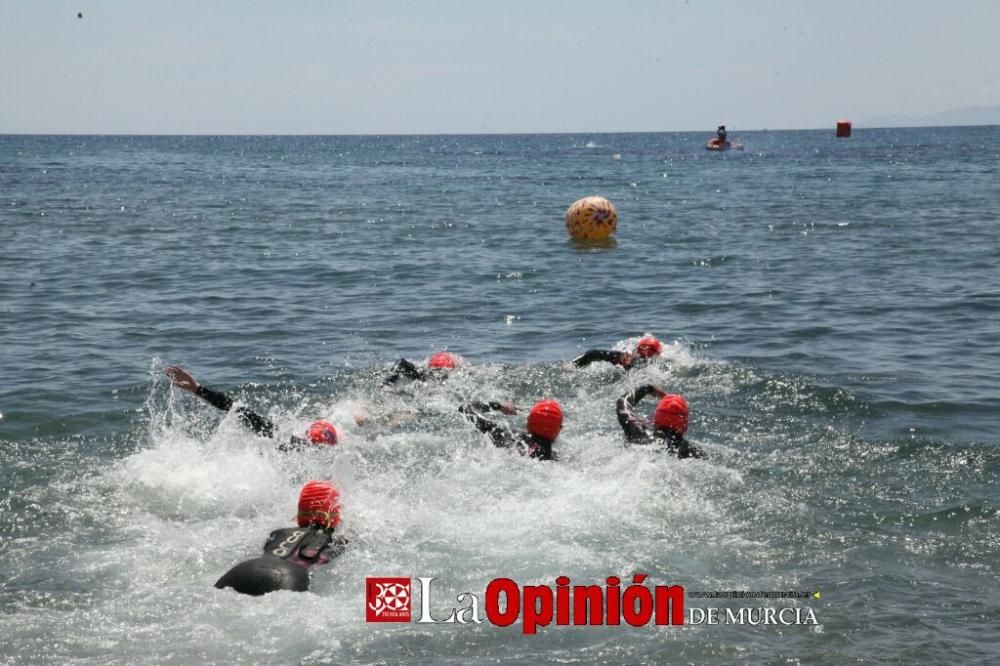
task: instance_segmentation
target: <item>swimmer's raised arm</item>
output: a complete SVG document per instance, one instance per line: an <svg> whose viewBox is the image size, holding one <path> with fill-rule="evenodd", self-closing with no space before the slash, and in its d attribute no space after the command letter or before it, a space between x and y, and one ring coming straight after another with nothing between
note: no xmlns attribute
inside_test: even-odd
<svg viewBox="0 0 1000 666"><path fill-rule="evenodd" d="M230 396L202 385L198 382L190 372L178 366L166 367L165 372L170 379L172 384L182 389L193 393L218 409L225 411L232 409L234 401ZM268 437L273 437L275 429L273 422L261 415L240 406L237 411L242 421L252 430L256 433Z"/></svg>
<svg viewBox="0 0 1000 666"><path fill-rule="evenodd" d="M200 385L191 373L182 367L176 366L170 366L165 369L166 374L170 379L172 384L182 389L195 393Z"/></svg>

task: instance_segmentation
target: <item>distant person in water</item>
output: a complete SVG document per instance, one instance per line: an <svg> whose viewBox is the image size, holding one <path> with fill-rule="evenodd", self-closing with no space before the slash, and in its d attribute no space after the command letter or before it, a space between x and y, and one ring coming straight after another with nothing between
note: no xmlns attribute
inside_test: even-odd
<svg viewBox="0 0 1000 666"><path fill-rule="evenodd" d="M719 125L717 131L717 139L720 146L724 146L727 142L727 133L725 125Z"/></svg>
<svg viewBox="0 0 1000 666"><path fill-rule="evenodd" d="M526 432L515 432L505 424L492 421L484 415L488 412L495 411L510 415L517 414L517 407L509 403L495 402L468 402L459 407L459 411L481 432L488 435L497 447L514 449L523 456L544 460L556 460L557 456L552 447L560 432L563 424L563 414L559 403L554 400L542 400L535 404L527 415Z"/></svg>
<svg viewBox="0 0 1000 666"><path fill-rule="evenodd" d="M264 545L264 555L238 564L221 577L214 585L220 589L230 587L241 593L257 596L278 590L308 591L313 569L326 564L343 553L348 543L346 538L335 533L340 523L339 493L333 485L324 481L308 481L301 490L298 504L297 527L276 529L271 533Z"/></svg>
<svg viewBox="0 0 1000 666"><path fill-rule="evenodd" d="M460 356L447 352L438 352L427 358L423 368L404 358L400 358L394 365L389 376L383 382L383 388L392 388L402 378L423 382L432 379L444 380L454 370L464 363Z"/></svg>
<svg viewBox="0 0 1000 666"><path fill-rule="evenodd" d="M610 350L589 350L572 361L573 365L577 367L585 367L594 362L606 362L623 367L628 370L646 365L661 354L663 347L662 343L653 336L644 336L638 342L633 352L626 352Z"/></svg>
<svg viewBox="0 0 1000 666"><path fill-rule="evenodd" d="M667 393L658 387L647 383L631 390L618 399L616 404L617 418L624 432L626 443L644 445L663 445L666 451L680 458L703 458L703 452L683 438L688 428L689 410L686 400L680 395ZM649 394L660 399L654 411L652 423L636 412L636 404Z"/></svg>
<svg viewBox="0 0 1000 666"><path fill-rule="evenodd" d="M173 385L193 393L219 409L230 412L234 402L231 397L200 384L189 371L177 366L166 367L165 372ZM278 446L279 450L298 450L313 445L336 445L338 441L338 433L332 422L320 420L312 423L302 437L292 436L287 444L283 443ZM256 433L269 438L274 438L275 427L272 421L244 407L238 407L236 411L243 423Z"/></svg>

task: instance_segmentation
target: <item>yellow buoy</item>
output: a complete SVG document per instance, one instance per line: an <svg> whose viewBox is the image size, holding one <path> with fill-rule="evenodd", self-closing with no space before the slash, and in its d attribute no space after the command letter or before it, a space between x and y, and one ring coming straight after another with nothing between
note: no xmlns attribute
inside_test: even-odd
<svg viewBox="0 0 1000 666"><path fill-rule="evenodd" d="M616 231L618 215L614 205L604 197L596 196L590 196L578 200L569 207L565 216L566 228L572 238L578 240L601 240L607 238Z"/></svg>

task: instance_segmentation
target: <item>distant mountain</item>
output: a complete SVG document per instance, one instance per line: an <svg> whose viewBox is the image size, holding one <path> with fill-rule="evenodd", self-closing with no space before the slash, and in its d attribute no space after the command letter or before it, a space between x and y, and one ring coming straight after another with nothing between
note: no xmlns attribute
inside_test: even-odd
<svg viewBox="0 0 1000 666"><path fill-rule="evenodd" d="M877 116L864 118L857 125L869 127L906 127L931 126L984 125L1000 125L1000 106L974 107L954 109L926 116L893 115Z"/></svg>

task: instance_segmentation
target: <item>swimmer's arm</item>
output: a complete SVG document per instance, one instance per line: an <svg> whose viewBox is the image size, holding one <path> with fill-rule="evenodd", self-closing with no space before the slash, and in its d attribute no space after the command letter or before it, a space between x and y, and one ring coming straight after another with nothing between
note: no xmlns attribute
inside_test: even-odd
<svg viewBox="0 0 1000 666"><path fill-rule="evenodd" d="M459 407L459 411L481 432L488 435L496 446L501 447L509 447L515 444L513 433L500 424L490 420L484 417L481 412L488 411L482 407L489 407L483 403L473 402L464 404Z"/></svg>
<svg viewBox="0 0 1000 666"><path fill-rule="evenodd" d="M193 393L215 407L226 412L231 410L234 402L231 397L200 384L189 371L177 366L172 366L165 369L165 372L175 386ZM270 420L246 408L241 407L236 410L243 422L256 433L268 437L272 437L274 432L274 425Z"/></svg>
<svg viewBox="0 0 1000 666"><path fill-rule="evenodd" d="M165 374L169 377L172 384L182 389L193 393L218 409L229 412L234 401L228 396L201 385L190 372L178 366L170 366L165 369Z"/></svg>
<svg viewBox="0 0 1000 666"><path fill-rule="evenodd" d="M690 458L701 459L705 457L703 450L699 447L689 442L687 439L682 438L676 452L678 458L681 459Z"/></svg>
<svg viewBox="0 0 1000 666"><path fill-rule="evenodd" d="M500 427L498 424L484 417L482 413L489 410L484 403L478 402L469 402L459 406L459 412L463 414L467 420L471 422L477 430L487 434Z"/></svg>
<svg viewBox="0 0 1000 666"><path fill-rule="evenodd" d="M229 411L232 407L234 400L227 395L209 388L205 386L199 385L195 393L196 395L217 408L224 411Z"/></svg>
<svg viewBox="0 0 1000 666"><path fill-rule="evenodd" d="M645 384L636 387L621 396L618 401L619 413L623 409L633 413L635 405L648 395L653 395L656 397L661 397L666 394L662 389L652 384Z"/></svg>
<svg viewBox="0 0 1000 666"><path fill-rule="evenodd" d="M601 361L624 367L626 368L631 357L630 353L611 350L604 350L592 349L572 360L573 365L577 367L584 367L589 365L594 362Z"/></svg>
<svg viewBox="0 0 1000 666"><path fill-rule="evenodd" d="M648 443L651 438L650 426L646 420L636 412L635 405L645 397L651 394L658 396L664 395L662 389L651 384L646 384L635 388L620 397L616 403L616 411L618 420L627 441L635 443Z"/></svg>
<svg viewBox="0 0 1000 666"><path fill-rule="evenodd" d="M244 407L238 407L235 411L246 426L256 433L269 438L274 436L274 424L268 419ZM197 390L197 395L220 409L228 411L232 408L233 401L230 397L201 385Z"/></svg>
<svg viewBox="0 0 1000 666"><path fill-rule="evenodd" d="M199 383L189 371L179 366L169 366L165 368L165 373L168 377L173 385L193 393L196 392L200 385Z"/></svg>
<svg viewBox="0 0 1000 666"><path fill-rule="evenodd" d="M491 401L487 402L475 401L470 401L464 406L477 412L498 411L508 415L513 415L517 414L517 406L511 402Z"/></svg>
<svg viewBox="0 0 1000 666"><path fill-rule="evenodd" d="M392 369L392 373L383 383L384 386L389 386L396 383L402 376L415 380L425 380L424 373L414 364L410 361L404 358L400 358L394 365Z"/></svg>

